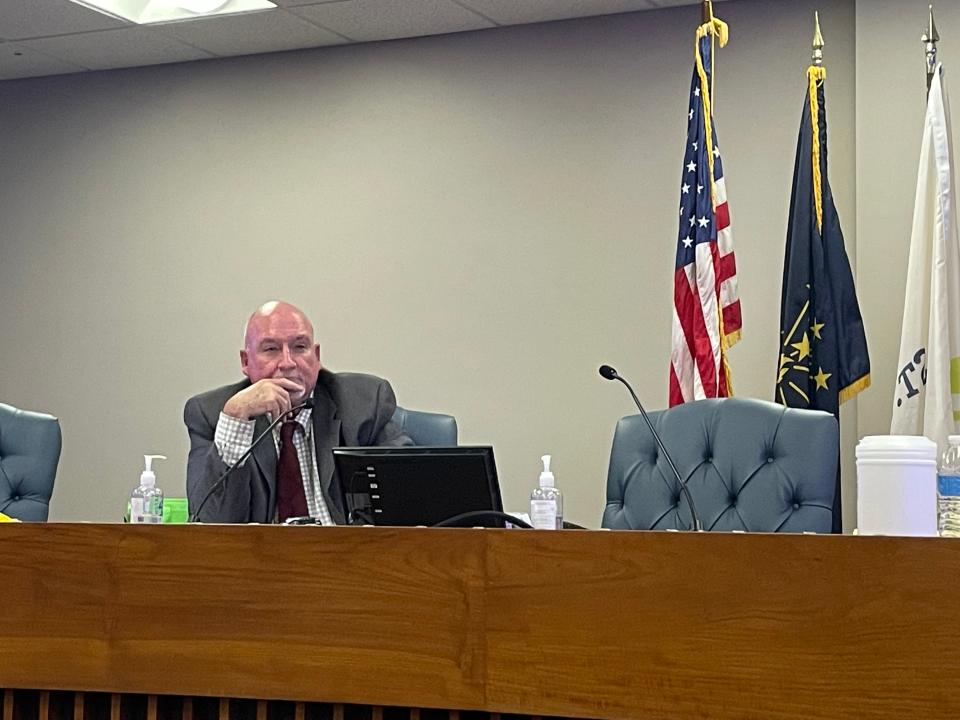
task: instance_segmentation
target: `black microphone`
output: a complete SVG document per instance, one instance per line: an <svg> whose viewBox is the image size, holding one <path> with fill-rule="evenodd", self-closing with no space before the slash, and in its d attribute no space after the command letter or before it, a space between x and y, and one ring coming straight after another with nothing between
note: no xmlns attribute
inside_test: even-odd
<svg viewBox="0 0 960 720"><path fill-rule="evenodd" d="M692 496L686 483L679 472L672 458L664 445L662 439L649 418L642 404L629 383L617 373L615 369L608 365L602 365L599 369L599 375L608 380L616 380L620 382L627 388L656 442L660 451L666 459L689 505L692 519L692 530L697 531L703 530L701 521L696 509Z"/></svg>
<svg viewBox="0 0 960 720"><path fill-rule="evenodd" d="M254 439L250 446L239 459L224 471L204 496L196 511L189 516L189 523L197 522L200 513L207 502L216 491L225 485L225 482L229 475L247 459L261 442L270 434L274 427L287 417L293 415L304 409L308 409L314 406L314 399L309 397L305 401L279 414L259 436Z"/></svg>

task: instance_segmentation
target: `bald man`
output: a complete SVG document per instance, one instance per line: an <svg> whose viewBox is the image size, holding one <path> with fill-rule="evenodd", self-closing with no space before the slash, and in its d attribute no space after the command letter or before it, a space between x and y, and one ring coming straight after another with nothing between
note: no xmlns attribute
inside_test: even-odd
<svg viewBox="0 0 960 720"><path fill-rule="evenodd" d="M413 443L391 420L396 408L395 395L388 381L371 375L330 372L322 367L320 347L314 340L313 326L303 311L288 303L271 300L253 313L248 322L239 361L246 380L195 396L186 402L184 417L191 443L187 471L187 490L192 513L226 469L239 459L273 418L312 397L313 407L299 410L274 430L273 442L266 438L206 503L198 519L205 522L242 523L282 522L289 517L310 515L324 524L344 524L343 493L335 471L331 448L338 446L406 445Z"/></svg>

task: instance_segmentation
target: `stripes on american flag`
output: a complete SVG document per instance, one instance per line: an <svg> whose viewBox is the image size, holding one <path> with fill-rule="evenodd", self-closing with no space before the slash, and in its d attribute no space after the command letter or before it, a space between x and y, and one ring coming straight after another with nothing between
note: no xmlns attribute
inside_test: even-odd
<svg viewBox="0 0 960 720"><path fill-rule="evenodd" d="M740 339L741 316L737 285L736 265L720 150L712 120L710 95L712 70L711 39L706 25L699 29L695 64L691 85L687 140L681 187L680 218L674 282L674 302L670 380L670 405L712 397L727 397L732 393L726 351Z"/></svg>

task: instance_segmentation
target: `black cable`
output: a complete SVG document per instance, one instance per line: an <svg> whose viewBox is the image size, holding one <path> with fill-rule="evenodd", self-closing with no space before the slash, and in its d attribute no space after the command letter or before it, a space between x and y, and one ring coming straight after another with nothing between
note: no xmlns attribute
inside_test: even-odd
<svg viewBox="0 0 960 720"><path fill-rule="evenodd" d="M524 521L510 514L498 511L488 510L482 510L462 513L430 526L431 528L454 527L470 527L474 525L473 520L482 518L490 520L501 520L521 528L529 529L533 529L531 525Z"/></svg>
<svg viewBox="0 0 960 720"><path fill-rule="evenodd" d="M367 508L362 509L356 508L350 511L347 524L350 525L375 525L373 516L369 513Z"/></svg>

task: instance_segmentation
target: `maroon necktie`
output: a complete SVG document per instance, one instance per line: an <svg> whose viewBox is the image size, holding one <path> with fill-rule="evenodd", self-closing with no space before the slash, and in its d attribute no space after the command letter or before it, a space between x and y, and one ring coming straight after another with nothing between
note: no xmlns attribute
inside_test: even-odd
<svg viewBox="0 0 960 720"><path fill-rule="evenodd" d="M296 431L301 429L299 423L292 421L288 421L281 424L279 456L277 468L277 508L278 518L281 523L290 517L297 517L309 515L304 489L299 459L293 438Z"/></svg>

